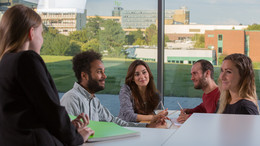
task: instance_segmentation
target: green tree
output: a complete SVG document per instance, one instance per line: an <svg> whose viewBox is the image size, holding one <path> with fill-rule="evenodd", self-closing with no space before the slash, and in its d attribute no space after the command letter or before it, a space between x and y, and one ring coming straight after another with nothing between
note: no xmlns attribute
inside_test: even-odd
<svg viewBox="0 0 260 146"><path fill-rule="evenodd" d="M147 29L146 27L145 34L145 39L146 45L152 46L157 45L158 38L156 25L155 24L151 24ZM169 42L169 37L165 35L164 38L164 44L166 47L166 42Z"/></svg>
<svg viewBox="0 0 260 146"><path fill-rule="evenodd" d="M135 43L134 35L128 34L130 35L126 35L125 38L125 43L128 45L133 45L134 41Z"/></svg>
<svg viewBox="0 0 260 146"><path fill-rule="evenodd" d="M144 43L140 44L137 44L144 41L141 41L145 39L144 38L143 34L144 34L141 30L141 29L136 30L138 31L133 31L128 34L130 35L126 35L126 44L131 45L135 45L133 44L138 45L144 45Z"/></svg>
<svg viewBox="0 0 260 146"><path fill-rule="evenodd" d="M224 59L227 55L225 54L221 54L218 58L218 65L222 65L222 63Z"/></svg>
<svg viewBox="0 0 260 146"><path fill-rule="evenodd" d="M94 39L99 39L99 32L101 28L101 24L103 24L104 20L101 18L97 16L93 18L89 18L87 21L86 27L81 30L75 31L71 33L70 32L70 36L69 34L71 40L79 41L83 43L87 43L89 40Z"/></svg>
<svg viewBox="0 0 260 146"><path fill-rule="evenodd" d="M155 24L151 24L147 29L146 27L145 34L145 38L146 44L151 46L152 45L156 45L157 43L157 36L156 38L157 34L157 29Z"/></svg>
<svg viewBox="0 0 260 146"><path fill-rule="evenodd" d="M145 45L145 40L140 38L139 38L132 44L135 45Z"/></svg>
<svg viewBox="0 0 260 146"><path fill-rule="evenodd" d="M70 41L68 37L64 35L60 34L56 34L51 31L50 33L48 30L48 32L44 34L44 42L41 50L41 54L46 55L65 55L65 52L67 51L69 44L70 46Z"/></svg>
<svg viewBox="0 0 260 146"><path fill-rule="evenodd" d="M78 41L84 43L85 43L89 40L90 36L90 34L84 29L82 30L78 30L70 33L69 36L71 40Z"/></svg>
<svg viewBox="0 0 260 146"><path fill-rule="evenodd" d="M99 35L100 41L99 39L100 45L100 51L108 51L108 54L111 56L119 56L121 52L122 47L123 49L123 45L125 42L125 33L121 27L122 26L118 23L112 20L106 20L102 26L102 30L100 30Z"/></svg>
<svg viewBox="0 0 260 146"><path fill-rule="evenodd" d="M81 49L80 49L82 45L82 43L81 42L77 42L77 41L72 40L71 39L70 44L68 48L65 53L66 56L73 56L81 52Z"/></svg>
<svg viewBox="0 0 260 146"><path fill-rule="evenodd" d="M137 31L130 32L131 35L133 35L135 40L140 39L144 39L144 36L142 31L140 30L142 29L138 29Z"/></svg>
<svg viewBox="0 0 260 146"><path fill-rule="evenodd" d="M87 22L85 30L89 33L89 40L96 38L97 40L99 37L99 33L101 29L102 24L106 21L105 20L97 16L96 17L88 19Z"/></svg>
<svg viewBox="0 0 260 146"><path fill-rule="evenodd" d="M253 25L249 25L247 29L248 30L260 30L260 25L258 24L251 24Z"/></svg>
<svg viewBox="0 0 260 146"><path fill-rule="evenodd" d="M59 34L59 31L53 27L47 27L47 31L51 34L55 35Z"/></svg>
<svg viewBox="0 0 260 146"><path fill-rule="evenodd" d="M205 38L204 34L196 34L192 37L192 41L195 41L194 48L205 48Z"/></svg>
<svg viewBox="0 0 260 146"><path fill-rule="evenodd" d="M97 51L95 52L100 52L99 49L99 43L97 39L92 39L86 43L84 43L81 47L81 51L86 51L91 49L92 50Z"/></svg>

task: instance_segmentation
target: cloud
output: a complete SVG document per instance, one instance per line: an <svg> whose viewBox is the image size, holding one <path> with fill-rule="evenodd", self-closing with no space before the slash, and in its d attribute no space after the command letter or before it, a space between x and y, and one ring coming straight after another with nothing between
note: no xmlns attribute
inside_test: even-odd
<svg viewBox="0 0 260 146"><path fill-rule="evenodd" d="M39 0L38 2L37 11L48 12L59 12L70 11L74 10L79 13L83 13L86 8L86 4L87 0Z"/></svg>

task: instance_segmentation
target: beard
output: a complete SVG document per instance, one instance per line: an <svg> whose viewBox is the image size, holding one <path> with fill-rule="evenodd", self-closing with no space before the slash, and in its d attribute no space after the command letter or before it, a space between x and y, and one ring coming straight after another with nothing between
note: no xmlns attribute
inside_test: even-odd
<svg viewBox="0 0 260 146"><path fill-rule="evenodd" d="M208 86L208 82L207 82L205 77L203 75L203 77L199 79L199 81L198 85L194 85L194 88L197 89L202 89Z"/></svg>
<svg viewBox="0 0 260 146"><path fill-rule="evenodd" d="M99 83L99 81L103 81L105 79L101 80L97 80L92 78L90 74L89 76L89 80L87 84L87 88L89 89L90 93L92 93L92 94L102 90L104 90L104 86L100 86Z"/></svg>

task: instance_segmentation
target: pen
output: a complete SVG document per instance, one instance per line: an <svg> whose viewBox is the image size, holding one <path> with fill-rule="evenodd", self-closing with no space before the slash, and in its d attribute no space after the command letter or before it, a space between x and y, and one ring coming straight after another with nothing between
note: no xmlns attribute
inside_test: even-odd
<svg viewBox="0 0 260 146"><path fill-rule="evenodd" d="M161 100L161 101L158 103L158 105L157 105L157 109L161 109L162 108L163 110L165 110L165 108ZM157 114L159 113L160 110L159 111L157 110L157 112L156 111L153 111L154 114L156 115ZM161 108L159 108L161 104ZM158 112L158 113L157 112Z"/></svg>
<svg viewBox="0 0 260 146"><path fill-rule="evenodd" d="M177 100L177 103L183 112L186 114L183 110L183 109L179 102Z"/></svg>
<svg viewBox="0 0 260 146"><path fill-rule="evenodd" d="M165 108L161 100L160 102L163 109L164 111L165 109Z"/></svg>
<svg viewBox="0 0 260 146"><path fill-rule="evenodd" d="M177 103L181 109L182 111L183 109L179 102L177 100Z"/></svg>

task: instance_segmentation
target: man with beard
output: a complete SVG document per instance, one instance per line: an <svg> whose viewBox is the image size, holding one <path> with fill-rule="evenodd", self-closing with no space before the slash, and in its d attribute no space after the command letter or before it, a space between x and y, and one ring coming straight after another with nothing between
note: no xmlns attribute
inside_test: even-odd
<svg viewBox="0 0 260 146"><path fill-rule="evenodd" d="M66 109L69 115L77 115L81 113L88 114L89 120L113 122L117 124L122 126L139 127L166 127L165 119L169 119L165 116L169 113L165 112L165 115L160 115L154 116L154 118L150 124L140 123L133 123L124 121L117 117L115 117L110 113L108 109L103 106L95 95L95 93L105 88L105 80L107 77L105 74L105 68L102 62L102 55L91 50L89 51L83 52L76 55L72 60L73 64L73 69L78 82L75 82L73 88L64 94L61 100L61 105L65 106Z"/></svg>
<svg viewBox="0 0 260 146"><path fill-rule="evenodd" d="M197 60L193 65L191 69L191 79L193 82L195 90L196 89L201 89L203 90L202 103L196 107L192 109L185 109L181 110L181 113L177 120L180 123L184 123L189 117L192 113L215 113L219 97L220 97L220 92L214 80L214 70L213 66L209 61L205 60Z"/></svg>

